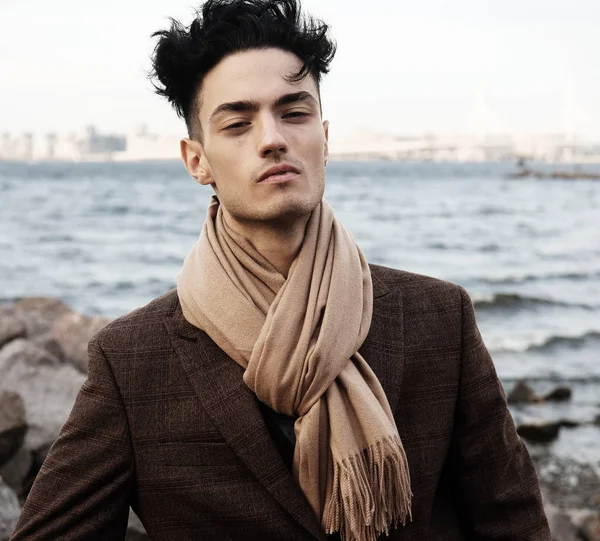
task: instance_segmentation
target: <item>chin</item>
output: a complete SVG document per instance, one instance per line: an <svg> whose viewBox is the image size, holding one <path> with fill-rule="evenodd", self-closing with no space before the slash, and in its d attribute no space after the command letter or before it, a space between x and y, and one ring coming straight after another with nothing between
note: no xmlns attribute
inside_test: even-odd
<svg viewBox="0 0 600 541"><path fill-rule="evenodd" d="M302 218L310 214L318 205L322 199L322 195L315 194L309 197L300 197L286 198L280 201L275 202L263 210L263 219L268 220Z"/></svg>

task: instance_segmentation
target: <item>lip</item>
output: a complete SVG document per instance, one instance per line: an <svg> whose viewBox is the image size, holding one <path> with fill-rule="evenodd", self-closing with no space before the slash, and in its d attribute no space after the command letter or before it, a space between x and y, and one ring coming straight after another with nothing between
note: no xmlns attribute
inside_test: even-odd
<svg viewBox="0 0 600 541"><path fill-rule="evenodd" d="M282 164L275 166L268 169L259 177L258 182L263 183L274 184L287 182L296 177L299 173L298 169L288 164Z"/></svg>

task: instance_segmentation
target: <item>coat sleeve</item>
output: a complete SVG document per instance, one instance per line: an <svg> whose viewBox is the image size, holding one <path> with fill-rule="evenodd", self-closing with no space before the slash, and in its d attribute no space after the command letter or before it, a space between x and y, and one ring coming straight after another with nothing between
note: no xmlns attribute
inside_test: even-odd
<svg viewBox="0 0 600 541"><path fill-rule="evenodd" d="M462 360L459 390L455 415L455 427L450 452L451 460L450 471L453 481L453 499L469 540L486 541L551 541L551 536L543 507L537 475L527 449L518 435L491 358L483 342L476 323L472 302L464 289L460 288L462 307Z"/></svg>
<svg viewBox="0 0 600 541"><path fill-rule="evenodd" d="M83 541L102 540L124 540L127 526L134 468L133 455L125 410L112 371L99 343L93 339L88 346L89 360L88 377L78 394L72 411L58 438L51 448L32 487L10 541L54 541L58 539Z"/></svg>

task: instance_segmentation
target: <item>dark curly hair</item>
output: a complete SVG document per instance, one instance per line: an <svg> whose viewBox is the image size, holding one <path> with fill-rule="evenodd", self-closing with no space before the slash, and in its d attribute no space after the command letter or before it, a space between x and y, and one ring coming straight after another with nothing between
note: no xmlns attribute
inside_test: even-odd
<svg viewBox="0 0 600 541"><path fill-rule="evenodd" d="M198 120L198 95L204 76L227 55L245 50L275 47L295 54L303 63L299 72L290 77L290 81L299 81L310 73L319 88L321 76L329 71L329 65L335 54L336 46L328 32L328 26L322 21L302 14L299 0L207 0L196 13L196 17L188 28L172 18L170 29L155 32L151 36L159 38L153 52L151 78L157 94L165 96L175 109L178 115L185 120L189 137L201 139L201 132Z"/></svg>

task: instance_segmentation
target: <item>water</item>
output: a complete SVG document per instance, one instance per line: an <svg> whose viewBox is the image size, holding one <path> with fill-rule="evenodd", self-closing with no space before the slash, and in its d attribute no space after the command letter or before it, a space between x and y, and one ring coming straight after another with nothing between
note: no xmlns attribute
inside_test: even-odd
<svg viewBox="0 0 600 541"><path fill-rule="evenodd" d="M442 278L465 286L474 301L480 328L507 391L518 378L527 378L540 393L558 384L568 384L575 392L570 404L513 408L515 419L566 418L589 422L600 413L600 181L563 181L509 180L504 177L514 169L510 164L405 164L382 162L378 163L329 163L326 196L341 220L351 229L369 261ZM115 317L142 305L173 287L181 263L200 232L211 190L195 184L178 162L138 164L0 164L0 298L6 301L28 295L56 295L81 312ZM564 431L554 451L600 462L600 428L588 426Z"/></svg>

